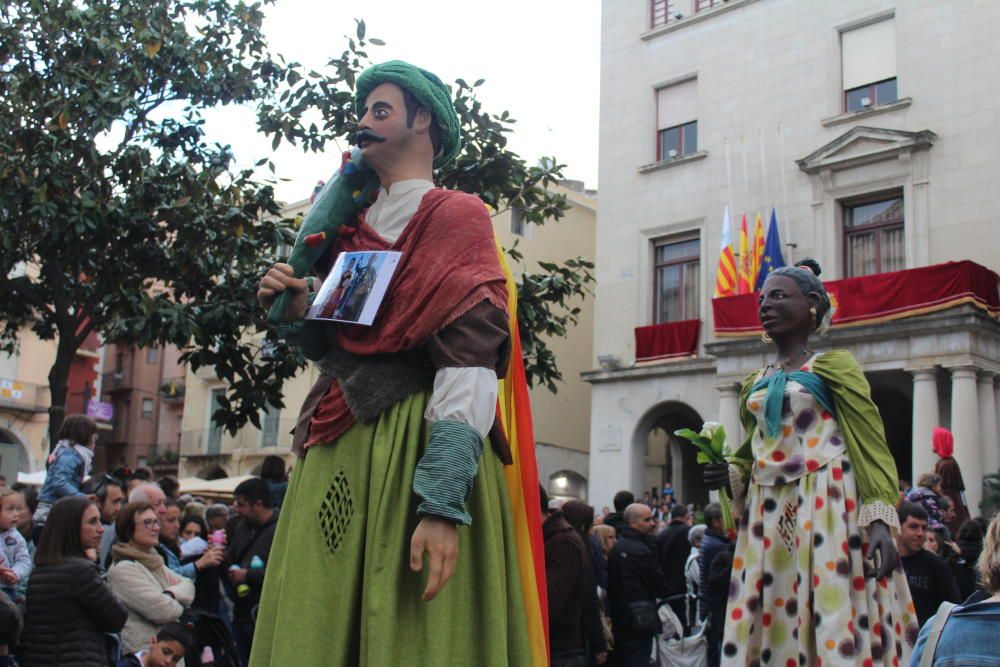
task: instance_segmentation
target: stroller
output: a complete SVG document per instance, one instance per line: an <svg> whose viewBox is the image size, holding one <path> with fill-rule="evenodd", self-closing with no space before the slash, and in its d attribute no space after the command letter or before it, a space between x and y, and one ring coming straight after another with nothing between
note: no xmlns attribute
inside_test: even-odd
<svg viewBox="0 0 1000 667"><path fill-rule="evenodd" d="M703 623L692 626L686 635L685 625L670 606L671 602L684 600L689 603L697 602L696 595L680 594L663 599L660 604L658 611L663 630L656 638L655 652L656 664L662 667L707 667L707 641L708 618Z"/></svg>
<svg viewBox="0 0 1000 667"><path fill-rule="evenodd" d="M216 614L191 607L182 617L181 622L187 625L195 640L195 648L190 655L185 657L185 664L189 667L202 667L201 655L206 647L211 648L214 667L241 667L240 654L230 631L222 619Z"/></svg>

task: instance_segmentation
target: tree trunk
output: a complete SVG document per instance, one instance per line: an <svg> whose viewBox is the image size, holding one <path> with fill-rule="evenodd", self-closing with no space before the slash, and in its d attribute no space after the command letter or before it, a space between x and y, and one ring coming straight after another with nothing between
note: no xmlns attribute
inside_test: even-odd
<svg viewBox="0 0 1000 667"><path fill-rule="evenodd" d="M49 410L49 452L54 449L58 441L58 435L65 417L68 391L68 383L70 368L76 351L73 344L73 335L66 336L60 335L57 350L56 358L48 374L51 403Z"/></svg>

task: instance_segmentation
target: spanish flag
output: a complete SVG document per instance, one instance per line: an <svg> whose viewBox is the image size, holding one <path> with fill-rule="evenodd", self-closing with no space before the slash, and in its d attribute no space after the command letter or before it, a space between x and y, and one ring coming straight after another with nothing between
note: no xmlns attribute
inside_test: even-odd
<svg viewBox="0 0 1000 667"><path fill-rule="evenodd" d="M720 254L715 291L715 298L736 295L737 273L736 262L732 245L729 207L726 205L724 215Z"/></svg>
<svg viewBox="0 0 1000 667"><path fill-rule="evenodd" d="M749 284L751 285L751 290L756 285L758 276L761 270L764 258L765 242L765 238L761 216L758 211L755 215L755 226L753 246L751 256L751 271Z"/></svg>
<svg viewBox="0 0 1000 667"><path fill-rule="evenodd" d="M753 289L752 269L753 269L750 249L749 244L746 214L744 212L742 219L739 244L738 273L737 294L744 294L751 293Z"/></svg>
<svg viewBox="0 0 1000 667"><path fill-rule="evenodd" d="M530 405L517 319L517 295L516 286L499 239L495 239L500 263L506 277L511 343L510 357L505 377L499 381L498 410L509 444L513 463L504 467L514 524L521 586L533 667L546 667L549 663L547 601L544 549L542 533L538 475ZM470 622L475 619L456 619L456 622Z"/></svg>

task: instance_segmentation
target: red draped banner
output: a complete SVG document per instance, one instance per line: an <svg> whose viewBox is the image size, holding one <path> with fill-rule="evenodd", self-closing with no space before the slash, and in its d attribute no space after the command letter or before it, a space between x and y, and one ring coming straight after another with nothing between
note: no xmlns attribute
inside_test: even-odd
<svg viewBox="0 0 1000 667"><path fill-rule="evenodd" d="M1000 317L1000 296L998 292L998 274L970 260L940 264L921 268L825 282L825 286L835 307L832 326L836 328L889 321L938 311L966 303L973 304L995 317ZM746 336L759 334L762 330L758 318L758 293L713 299L713 311L716 337Z"/></svg>
<svg viewBox="0 0 1000 667"><path fill-rule="evenodd" d="M697 354L700 328L700 320L695 319L640 327L635 328L636 356L636 362L644 362L692 356Z"/></svg>

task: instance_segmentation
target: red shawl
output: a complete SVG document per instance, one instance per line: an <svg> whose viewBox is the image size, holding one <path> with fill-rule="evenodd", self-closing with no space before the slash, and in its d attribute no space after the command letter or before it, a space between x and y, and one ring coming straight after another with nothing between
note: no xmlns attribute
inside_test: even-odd
<svg viewBox="0 0 1000 667"><path fill-rule="evenodd" d="M462 192L434 189L425 194L418 209L398 239L392 245L378 235L359 215L357 228L344 228L331 247L330 266L340 252L391 250L403 253L372 327L336 323L336 340L344 350L356 355L392 353L419 348L430 337L483 301L488 301L506 313L507 297L505 277L499 264L491 221L485 206L479 198ZM306 447L336 439L354 423L339 385L334 382L329 392L320 402L312 418Z"/></svg>

